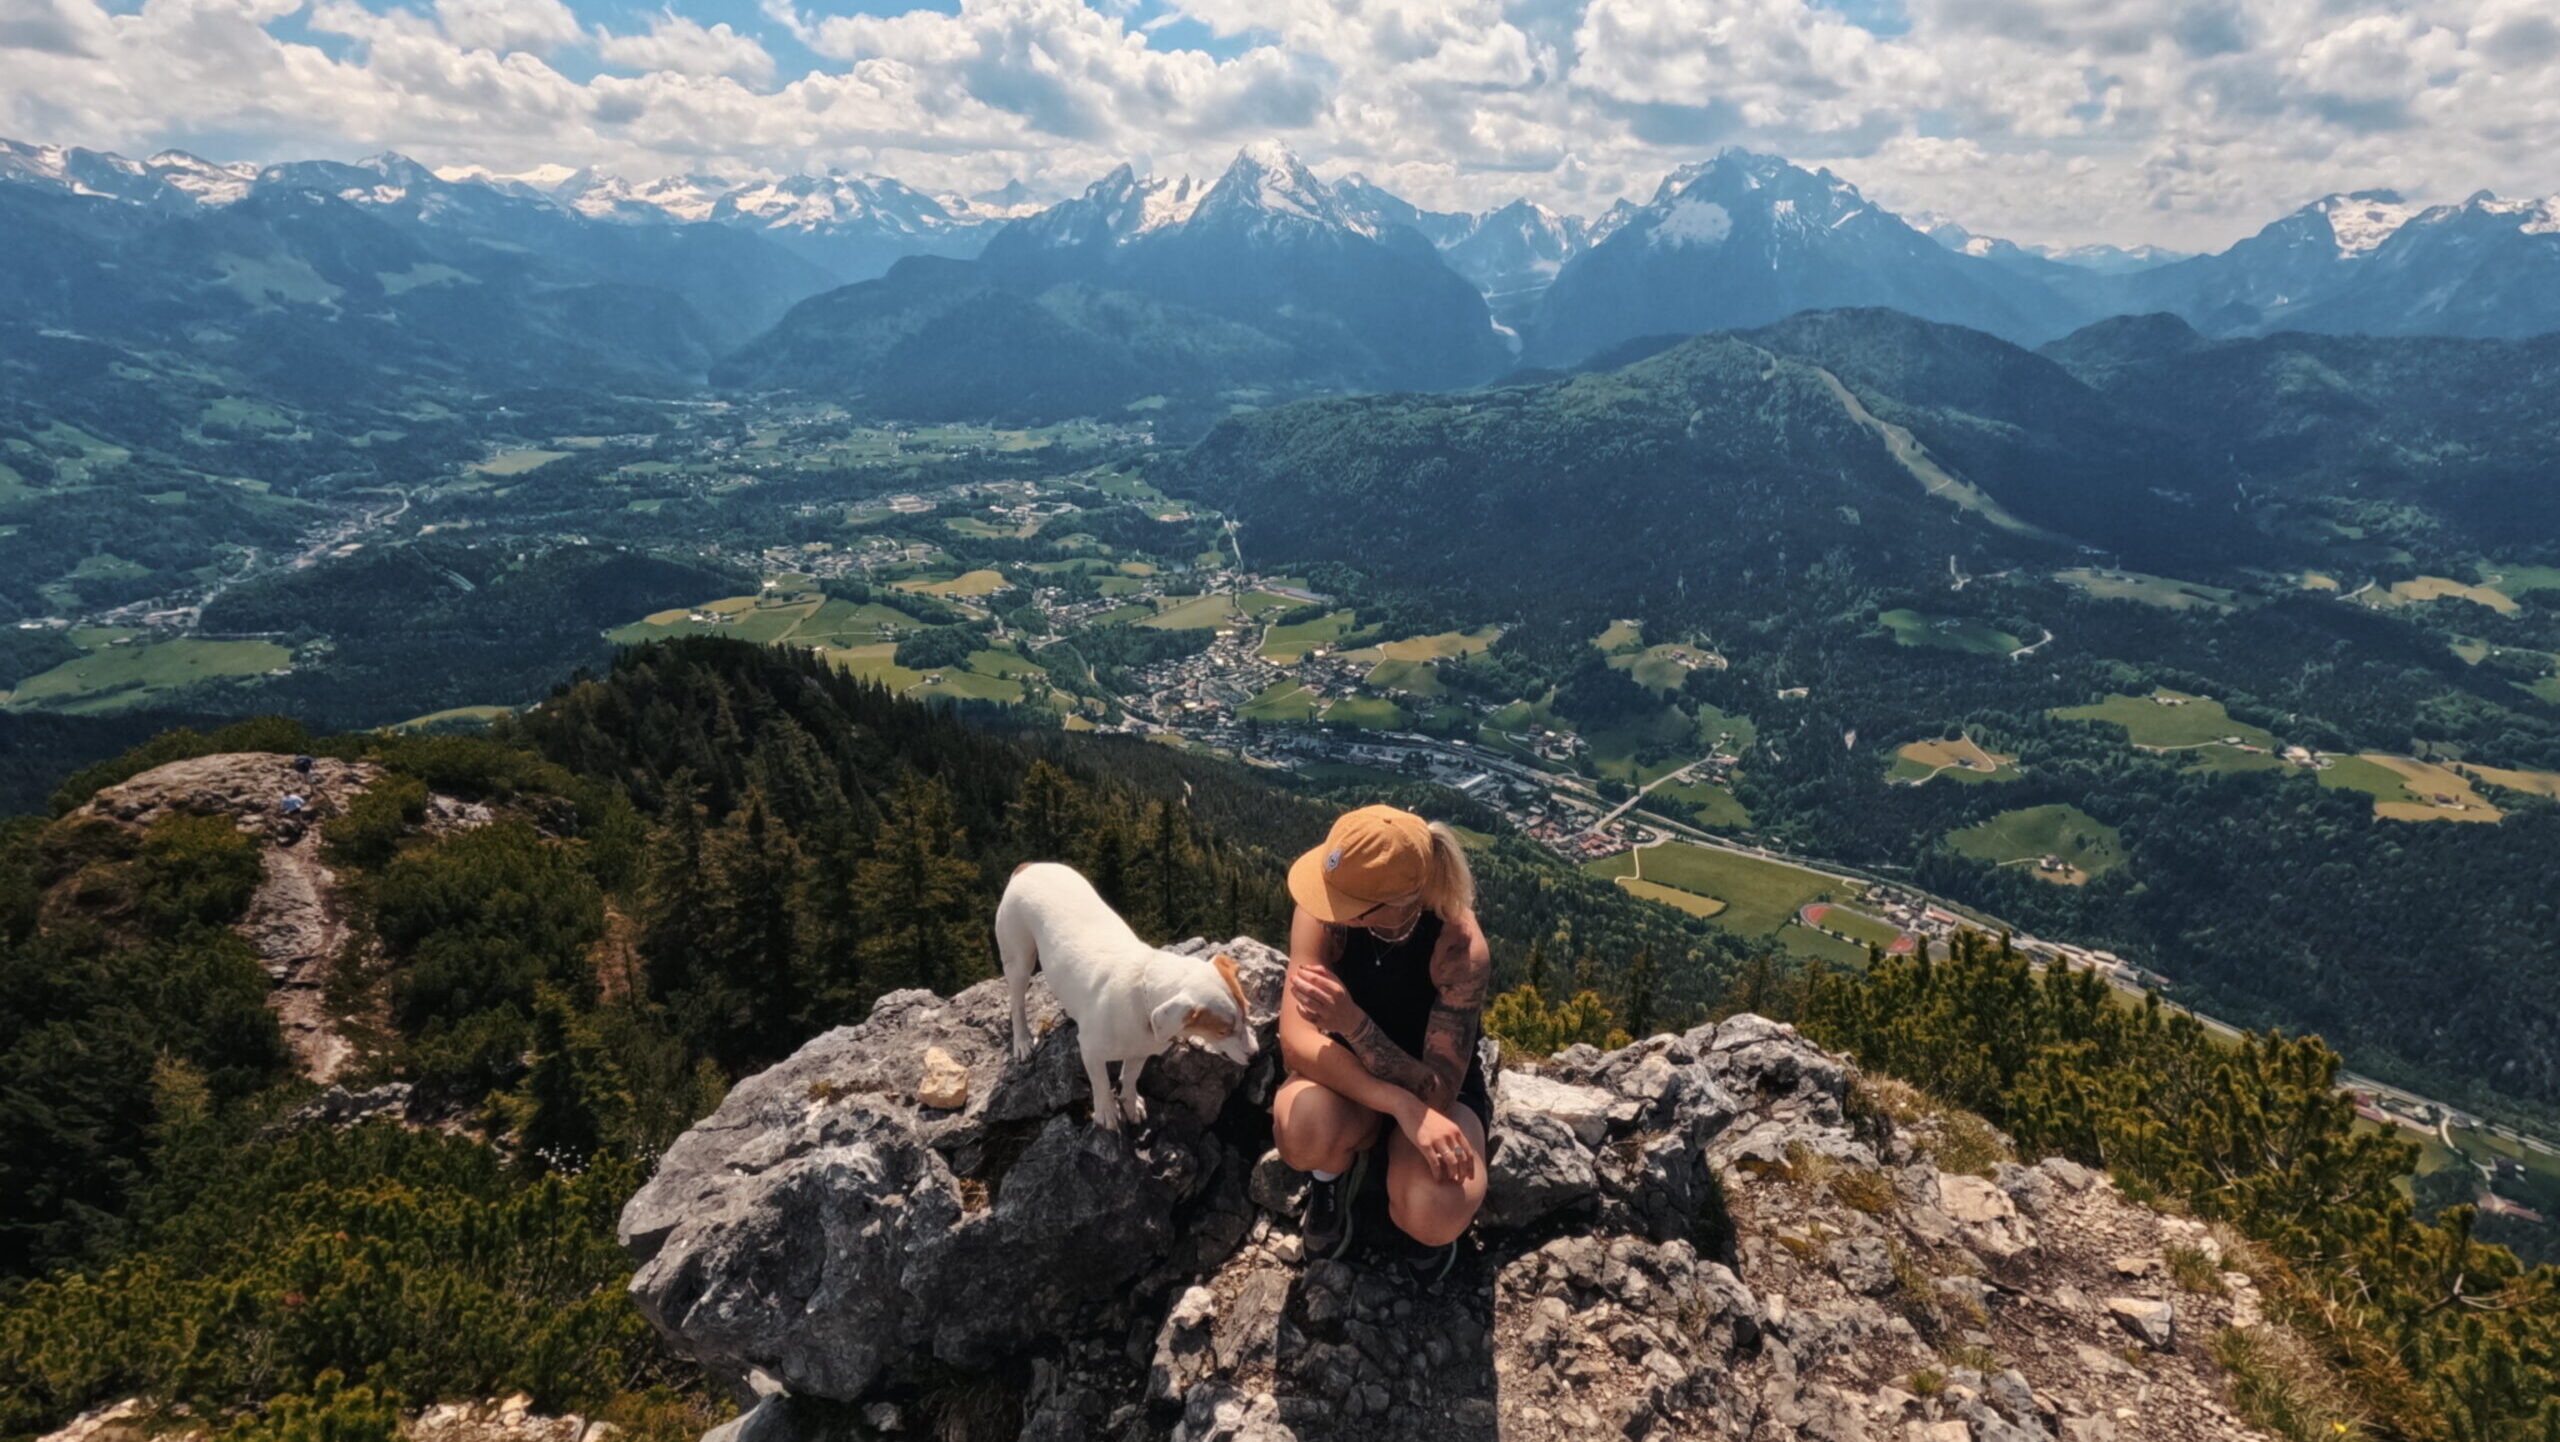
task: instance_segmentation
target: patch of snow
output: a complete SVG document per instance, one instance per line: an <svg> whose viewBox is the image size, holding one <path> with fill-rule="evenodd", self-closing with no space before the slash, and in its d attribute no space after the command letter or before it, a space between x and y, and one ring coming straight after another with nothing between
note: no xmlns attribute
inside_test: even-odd
<svg viewBox="0 0 2560 1442"><path fill-rule="evenodd" d="M431 174L448 183L476 183L495 186L518 185L547 193L556 190L583 173L579 168L556 163L544 163L516 173L501 173L479 165L455 165L432 168Z"/></svg>
<svg viewBox="0 0 2560 1442"><path fill-rule="evenodd" d="M207 206L227 205L245 197L257 175L257 166L245 163L216 165L182 151L164 150L150 157L144 167L163 182Z"/></svg>
<svg viewBox="0 0 2560 1442"><path fill-rule="evenodd" d="M2389 192L2371 192L2358 195L2331 197L2321 202L2342 258L2358 258L2371 252L2418 214L2422 207L2405 203Z"/></svg>
<svg viewBox="0 0 2560 1442"><path fill-rule="evenodd" d="M1650 245L1684 248L1691 245L1715 246L1722 243L1732 232L1732 217L1722 206L1710 201L1683 199L1672 204L1652 229L1647 239Z"/></svg>
<svg viewBox="0 0 2560 1442"><path fill-rule="evenodd" d="M2536 213L2524 222L2521 228L2526 234L2560 234L2560 194L2542 201Z"/></svg>
<svg viewBox="0 0 2560 1442"><path fill-rule="evenodd" d="M1142 234L1187 223L1210 187L1186 175L1172 180L1153 177L1142 183L1138 224L1134 233Z"/></svg>

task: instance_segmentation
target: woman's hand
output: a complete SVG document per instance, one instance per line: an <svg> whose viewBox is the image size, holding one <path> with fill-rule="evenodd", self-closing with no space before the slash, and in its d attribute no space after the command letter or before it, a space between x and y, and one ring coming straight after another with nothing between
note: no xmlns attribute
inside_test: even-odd
<svg viewBox="0 0 2560 1442"><path fill-rule="evenodd" d="M1320 965L1301 965L1291 984L1291 999L1304 1019L1320 1031L1346 1037L1353 1035L1367 1016L1350 996L1338 977Z"/></svg>
<svg viewBox="0 0 2560 1442"><path fill-rule="evenodd" d="M1472 1149L1464 1130L1447 1112L1433 1107L1412 1108L1409 1116L1399 1115L1398 1124L1423 1157L1435 1180L1446 1182L1463 1182L1472 1168Z"/></svg>

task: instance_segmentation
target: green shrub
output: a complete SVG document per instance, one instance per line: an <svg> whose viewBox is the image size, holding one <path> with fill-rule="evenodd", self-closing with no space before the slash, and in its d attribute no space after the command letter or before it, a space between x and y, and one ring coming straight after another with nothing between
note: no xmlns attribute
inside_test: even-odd
<svg viewBox="0 0 2560 1442"><path fill-rule="evenodd" d="M426 814L430 793L425 782L410 776L386 775L350 802L344 812L326 823L323 831L332 862L372 870L387 863L397 851L400 843Z"/></svg>

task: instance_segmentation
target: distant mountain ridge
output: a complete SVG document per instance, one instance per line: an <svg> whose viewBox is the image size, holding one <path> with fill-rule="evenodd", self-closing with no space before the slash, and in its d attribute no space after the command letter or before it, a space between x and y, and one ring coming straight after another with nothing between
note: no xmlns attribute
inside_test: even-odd
<svg viewBox="0 0 2560 1442"><path fill-rule="evenodd" d="M1319 390L1459 387L1492 379L1510 360L1478 290L1446 265L1425 235L1376 206L1374 194L1329 186L1282 146L1246 146L1216 181L1141 176L1122 165L1075 199L1007 224L973 264L904 260L889 276L810 299L714 373L719 384L836 393L939 417L990 404L1000 414L1031 419L1118 407L1164 395L1200 404L1239 390L1264 398ZM1016 383L990 392L984 379L1000 373Z"/></svg>
<svg viewBox="0 0 2560 1442"><path fill-rule="evenodd" d="M392 152L360 160L217 164L174 149L142 158L0 140L0 331L62 329L116 344L172 347L263 383L346 391L392 379L653 378L893 394L945 416L965 401L1050 415L1070 398L1109 410L1157 395L1222 409L1332 390L1457 389L1521 364L1556 370L1622 363L1694 333L1759 328L1808 311L1879 306L2028 345L2057 341L2109 315L2172 314L2207 338L2287 331L2517 338L2560 331L2560 199L2421 206L2378 189L2324 198L2214 256L2108 248L2045 250L1886 210L1849 183L1771 156L1732 149L1680 168L1642 206L1621 201L1595 222L1520 200L1477 214L1421 208L1358 174L1323 180L1283 145L1247 145L1212 179L1142 174L1125 164L1066 201L1039 206L1019 182L972 198L930 194L889 177L680 175L644 181L552 164L501 174L477 166L430 167ZM984 274L922 270L864 300L822 307L757 343L830 285L873 283L906 260L983 264ZM885 393L883 317L908 369ZM1024 366L1043 355L1090 367L1062 378ZM828 327L866 316L841 354ZM1016 382L1008 398L982 381L1000 370ZM1001 368L982 363L990 347L1016 353Z"/></svg>
<svg viewBox="0 0 2560 1442"><path fill-rule="evenodd" d="M2085 305L2039 279L1942 246L1827 171L1809 172L1773 157L1730 149L1710 161L1683 167L1662 181L1651 201L1628 214L1594 245L1565 262L1531 319L1523 359L1542 365L1570 365L1636 337L1756 327L1801 311L1849 306L1886 306L1931 320L1965 325L2016 341L2048 340L2095 316Z"/></svg>

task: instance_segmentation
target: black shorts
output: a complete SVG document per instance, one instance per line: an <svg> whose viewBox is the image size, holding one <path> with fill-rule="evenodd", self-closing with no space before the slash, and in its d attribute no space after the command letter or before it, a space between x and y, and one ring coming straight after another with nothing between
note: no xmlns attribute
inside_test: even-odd
<svg viewBox="0 0 2560 1442"><path fill-rule="evenodd" d="M1489 1139L1492 1129L1492 1102L1481 1060L1476 1058L1472 1062L1456 1097L1458 1104L1474 1112Z"/></svg>

